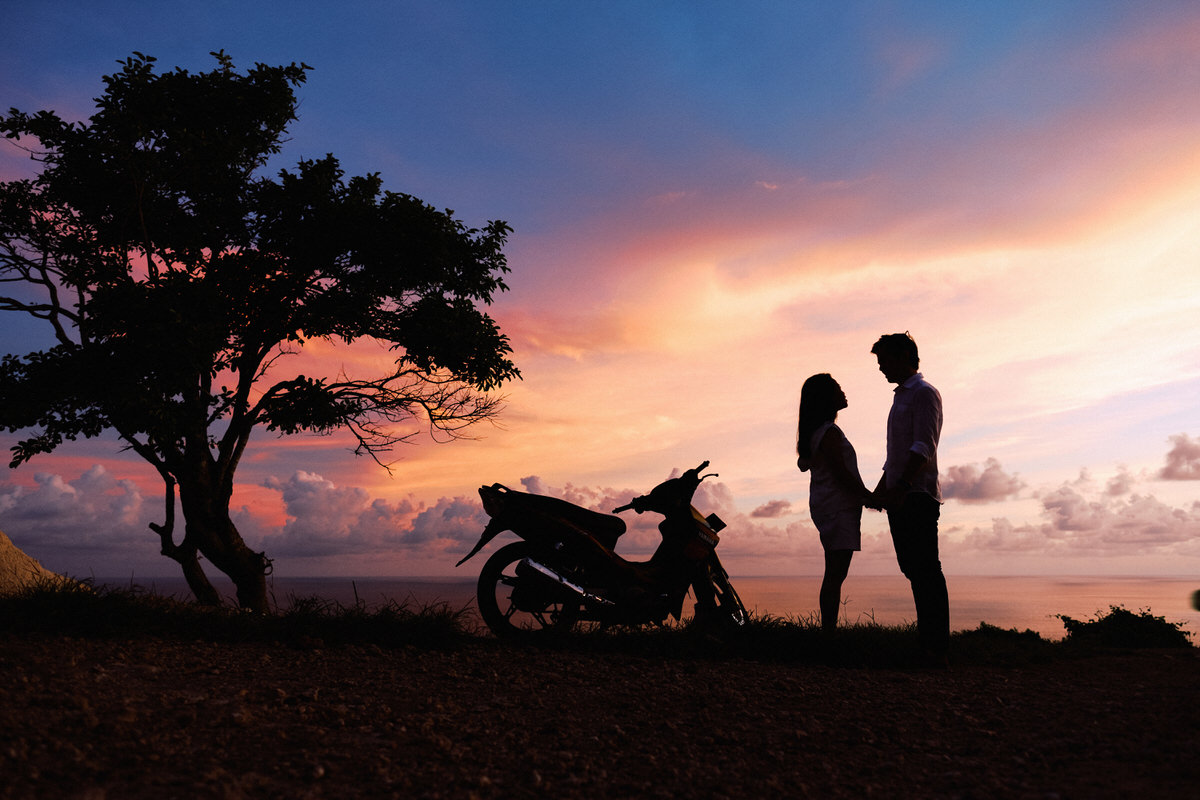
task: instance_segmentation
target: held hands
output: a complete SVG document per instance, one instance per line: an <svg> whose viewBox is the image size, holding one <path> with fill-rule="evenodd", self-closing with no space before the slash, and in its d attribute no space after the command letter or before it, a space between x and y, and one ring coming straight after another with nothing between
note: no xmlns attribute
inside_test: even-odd
<svg viewBox="0 0 1200 800"><path fill-rule="evenodd" d="M864 500L864 507L877 511L894 510L900 507L911 488L911 483L902 479L898 484L888 489L885 475L881 477L873 492L869 492Z"/></svg>
<svg viewBox="0 0 1200 800"><path fill-rule="evenodd" d="M896 510L902 505L911 487L901 486L896 486L889 489L881 487L870 493L868 498L864 503L864 507L878 511Z"/></svg>
<svg viewBox="0 0 1200 800"><path fill-rule="evenodd" d="M864 500L864 507L872 510L879 511L885 510L884 500L886 481L882 475L874 491L866 492L866 497Z"/></svg>

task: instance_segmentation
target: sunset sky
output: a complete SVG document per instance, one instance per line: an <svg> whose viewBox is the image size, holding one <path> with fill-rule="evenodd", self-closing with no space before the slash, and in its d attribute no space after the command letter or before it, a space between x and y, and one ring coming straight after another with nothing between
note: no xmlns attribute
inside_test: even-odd
<svg viewBox="0 0 1200 800"><path fill-rule="evenodd" d="M795 469L795 412L804 378L832 372L851 402L840 418L869 486L879 478L890 389L868 351L881 333L910 330L921 348L921 370L944 396L942 558L947 574L1198 575L1200 553L1200 4L1180 2L525 2L1 2L0 105L85 120L116 62L137 51L158 57L160 69L210 70L221 48L241 67L302 61L312 66L278 169L332 152L350 175L379 172L387 189L413 194L476 227L501 218L515 229L507 249L511 288L490 310L512 341L523 380L510 386L500 426L478 428L479 440L405 447L391 474L353 453L345 437L256 437L243 463L233 507L247 543L274 558L276 575L451 575L484 524L476 489L492 482L549 493L606 511L706 458L720 477L706 482L695 504L729 522L719 551L733 575L819 574L822 552L807 512L808 477ZM152 469L108 438L73 443L0 476L0 529L50 569L80 576L176 575L146 523L162 520L162 484ZM851 569L866 575L897 572L884 518L867 511L863 549ZM332 371L379 363L381 350L316 344L307 355ZM2 352L24 353L46 343L27 320L0 316ZM653 521L626 514L632 529L618 551L639 558L654 544ZM33 174L26 152L0 141L0 180Z"/></svg>

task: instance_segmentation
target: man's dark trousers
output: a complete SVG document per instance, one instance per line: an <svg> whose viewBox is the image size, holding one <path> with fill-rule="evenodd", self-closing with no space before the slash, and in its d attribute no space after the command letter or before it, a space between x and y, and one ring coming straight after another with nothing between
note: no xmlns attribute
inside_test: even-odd
<svg viewBox="0 0 1200 800"><path fill-rule="evenodd" d="M898 509L888 511L888 519L898 563L902 572L911 584L917 615L918 636L923 650L943 655L949 648L949 615L947 586L940 562L938 548L938 521L940 514L940 504L929 494L922 492L909 492Z"/></svg>

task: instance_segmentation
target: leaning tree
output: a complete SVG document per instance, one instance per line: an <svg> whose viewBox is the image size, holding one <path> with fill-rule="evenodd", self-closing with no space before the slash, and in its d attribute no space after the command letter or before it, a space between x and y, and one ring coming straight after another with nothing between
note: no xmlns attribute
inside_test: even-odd
<svg viewBox="0 0 1200 800"><path fill-rule="evenodd" d="M153 525L164 554L178 562L198 601L220 602L200 563L201 556L232 579L241 606L265 612L268 556L247 546L229 516L235 471L256 427L282 435L346 429L357 439L357 452L380 460L394 446L424 428L453 437L499 413L498 385L518 377L507 338L479 307L504 290L506 223L496 220L477 230L409 195L385 191L377 174L347 179L332 155L264 176L296 112L295 89L305 81L308 65L257 66L241 74L222 51L212 72L154 72L154 59L136 52L110 77L87 123L68 123L49 110L30 115L13 109L0 120L0 131L40 162L37 178L0 182L0 308L41 319L55 339L49 349L4 357L0 367L0 425L23 436L12 450L12 468L69 440L111 432L158 471L165 483L166 520ZM348 345L361 340L380 342L391 352L380 375L301 375L304 345L313 339ZM181 538L174 533L176 490L185 523Z"/></svg>

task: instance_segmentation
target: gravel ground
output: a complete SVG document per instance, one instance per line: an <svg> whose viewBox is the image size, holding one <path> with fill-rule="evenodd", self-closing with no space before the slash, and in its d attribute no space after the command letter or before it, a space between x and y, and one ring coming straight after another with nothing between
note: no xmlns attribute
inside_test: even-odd
<svg viewBox="0 0 1200 800"><path fill-rule="evenodd" d="M230 644L152 639L88 640L31 635L0 635L0 798L213 798L828 797L1017 798L1194 797L1200 782L1200 656L1196 649L1109 653L1020 667L956 666L948 670L894 670L525 649L484 639L448 650L349 646L300 648L261 643Z"/></svg>

